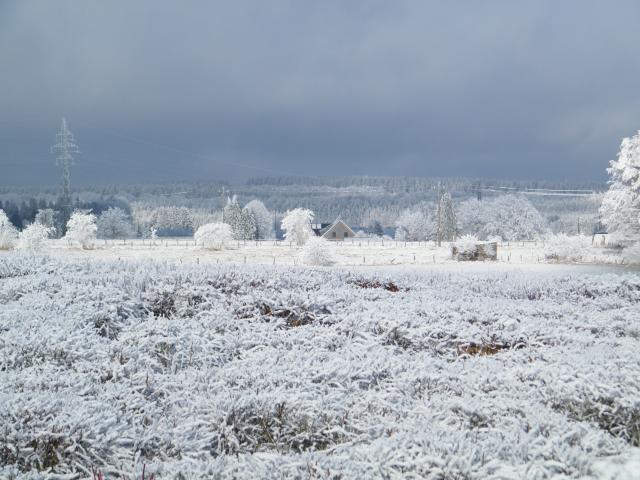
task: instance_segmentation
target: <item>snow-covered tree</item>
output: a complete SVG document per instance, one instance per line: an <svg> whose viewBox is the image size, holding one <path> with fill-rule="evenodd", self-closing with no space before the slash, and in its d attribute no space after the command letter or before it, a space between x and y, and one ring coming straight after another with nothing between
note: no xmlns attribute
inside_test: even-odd
<svg viewBox="0 0 640 480"><path fill-rule="evenodd" d="M309 238L303 247L299 255L300 260L306 265L327 266L333 264L335 261L332 250L332 246L330 242L320 237L312 236L314 237Z"/></svg>
<svg viewBox="0 0 640 480"><path fill-rule="evenodd" d="M231 199L228 199L227 205L225 206L223 215L225 224L226 222L231 228L234 240L247 240L254 239L256 228L254 218L251 212L240 207L235 196Z"/></svg>
<svg viewBox="0 0 640 480"><path fill-rule="evenodd" d="M284 232L284 237L287 241L292 242L298 245L304 245L308 239L314 235L311 225L314 216L312 211L304 208L298 208L288 211L282 221L281 227Z"/></svg>
<svg viewBox="0 0 640 480"><path fill-rule="evenodd" d="M252 215L255 227L255 239L263 239L272 238L273 234L273 220L271 215L263 203L258 200L253 200L245 205L244 209Z"/></svg>
<svg viewBox="0 0 640 480"><path fill-rule="evenodd" d="M486 221L482 211L490 200L481 201L474 198L459 203L457 210L457 214L460 230L463 234L480 235Z"/></svg>
<svg viewBox="0 0 640 480"><path fill-rule="evenodd" d="M101 213L97 220L97 233L100 238L106 238L110 239L119 238L125 238L130 237L133 233L133 229L130 218L125 211L118 207L113 207Z"/></svg>
<svg viewBox="0 0 640 480"><path fill-rule="evenodd" d="M53 231L53 229L38 223L32 223L26 227L20 232L18 237L17 248L21 250L36 251L41 250L45 245L47 239Z"/></svg>
<svg viewBox="0 0 640 480"><path fill-rule="evenodd" d="M607 170L610 176L609 189L605 195L600 210L603 223L607 226L609 232L616 234L624 239L631 240L640 238L640 132L631 138L624 138L621 144L617 159L610 162L610 166Z"/></svg>
<svg viewBox="0 0 640 480"><path fill-rule="evenodd" d="M18 232L14 225L11 222L4 211L5 210L0 209L0 250L6 250L11 249L15 246L18 236Z"/></svg>
<svg viewBox="0 0 640 480"><path fill-rule="evenodd" d="M439 204L440 218L440 240L445 241L453 241L457 237L458 229L452 198L449 192L445 192L441 195Z"/></svg>
<svg viewBox="0 0 640 480"><path fill-rule="evenodd" d="M396 226L397 228L395 238L401 241L417 241L432 240L436 238L437 230L436 208L432 203L422 202L412 208L404 210L396 220Z"/></svg>
<svg viewBox="0 0 640 480"><path fill-rule="evenodd" d="M471 199L461 203L459 210L459 217L463 233L474 235L483 240L499 237L506 241L513 240L533 240L546 233L548 229L544 218L532 204L529 200L522 196L516 195L505 195L481 201Z"/></svg>
<svg viewBox="0 0 640 480"><path fill-rule="evenodd" d="M64 238L71 243L77 243L84 249L92 248L96 238L97 228L95 215L81 211L75 211L71 216L67 224L67 230Z"/></svg>
<svg viewBox="0 0 640 480"><path fill-rule="evenodd" d="M194 236L196 243L204 248L209 249L219 250L223 249L226 243L230 242L233 238L231 227L226 223L217 222L206 224L198 228Z"/></svg>
<svg viewBox="0 0 640 480"><path fill-rule="evenodd" d="M186 207L164 206L154 209L150 215L148 215L145 221L149 227L153 227L159 230L163 229L168 230L180 230L187 231L193 229L193 220L190 209Z"/></svg>
<svg viewBox="0 0 640 480"><path fill-rule="evenodd" d="M44 209L39 209L35 217L34 222L45 226L51 229L54 233L59 220L58 217L59 217L58 212L50 208L46 208Z"/></svg>

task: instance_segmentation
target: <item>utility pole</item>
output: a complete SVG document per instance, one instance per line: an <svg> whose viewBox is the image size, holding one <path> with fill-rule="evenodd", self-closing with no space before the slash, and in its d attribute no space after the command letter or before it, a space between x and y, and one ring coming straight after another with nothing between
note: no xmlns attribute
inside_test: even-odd
<svg viewBox="0 0 640 480"><path fill-rule="evenodd" d="M220 204L222 212L222 221L224 224L224 212L226 203L225 201L225 197L226 191L224 186L222 186L220 192Z"/></svg>
<svg viewBox="0 0 640 480"><path fill-rule="evenodd" d="M68 130L65 117L63 117L59 133L56 136L56 142L51 148L51 152L56 154L56 164L62 168L62 202L63 214L66 220L70 216L72 207L70 188L70 166L74 163L73 154L80 153L72 133Z"/></svg>
<svg viewBox="0 0 640 480"><path fill-rule="evenodd" d="M274 237L277 241L277 219L276 214L277 216L275 209L274 212Z"/></svg>

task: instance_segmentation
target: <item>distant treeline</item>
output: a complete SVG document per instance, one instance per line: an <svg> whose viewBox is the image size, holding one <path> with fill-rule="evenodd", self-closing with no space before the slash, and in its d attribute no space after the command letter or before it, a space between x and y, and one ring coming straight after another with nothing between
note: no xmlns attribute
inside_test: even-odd
<svg viewBox="0 0 640 480"><path fill-rule="evenodd" d="M437 189L439 183L451 191L471 191L479 187L488 186L521 189L543 188L552 189L587 189L602 191L606 189L606 183L600 182L537 181L519 180L501 180L486 178L446 177L441 178L433 177L405 177L369 176L318 177L284 176L280 177L268 177L252 178L246 181L247 186L292 186L296 185L307 186L327 186L337 188L346 188L352 186L365 186L382 188L389 192L422 192Z"/></svg>
<svg viewBox="0 0 640 480"><path fill-rule="evenodd" d="M340 218L355 227L364 227L378 222L385 227L393 227L402 212L422 202L435 202L439 186L451 194L455 206L470 197L490 198L504 194L494 189L504 188L520 190L533 189L579 189L601 191L606 190L606 185L594 182L516 181L474 178L371 177L367 176L350 176L346 177L278 177L256 178L239 185L231 185L223 181L180 182L161 184L107 185L82 186L73 188L74 208L90 209L97 215L111 207L118 207L131 216L137 231L142 232L147 222L146 217L161 207L188 208L196 224L207 218L215 218L215 212L220 212L228 197L236 195L242 206L255 198L262 201L270 212L279 217L288 210L298 207L310 208L315 214L316 222L329 222ZM590 195L585 197L562 197L530 196L530 200L556 230L571 232L577 229L580 223L592 224L597 220L600 195ZM12 222L20 229L33 221L38 210L45 209L61 210L58 197L60 193L59 187L0 187L0 208L4 209Z"/></svg>

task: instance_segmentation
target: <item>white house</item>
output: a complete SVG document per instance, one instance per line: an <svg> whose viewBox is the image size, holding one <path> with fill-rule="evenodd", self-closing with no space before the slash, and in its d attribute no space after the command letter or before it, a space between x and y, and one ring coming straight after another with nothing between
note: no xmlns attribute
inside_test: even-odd
<svg viewBox="0 0 640 480"><path fill-rule="evenodd" d="M344 239L356 237L353 231L346 223L338 219L330 224L312 224L312 229L316 235L329 240L343 241Z"/></svg>

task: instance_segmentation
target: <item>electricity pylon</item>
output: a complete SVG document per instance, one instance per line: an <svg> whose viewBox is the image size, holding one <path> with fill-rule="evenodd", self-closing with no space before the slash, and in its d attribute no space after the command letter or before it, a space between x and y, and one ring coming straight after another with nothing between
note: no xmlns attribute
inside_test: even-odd
<svg viewBox="0 0 640 480"><path fill-rule="evenodd" d="M63 117L59 133L56 134L56 142L51 148L52 153L56 154L56 163L62 170L62 205L65 216L69 215L71 211L70 172L70 166L74 163L73 154L80 153L72 133L68 130L65 117Z"/></svg>

